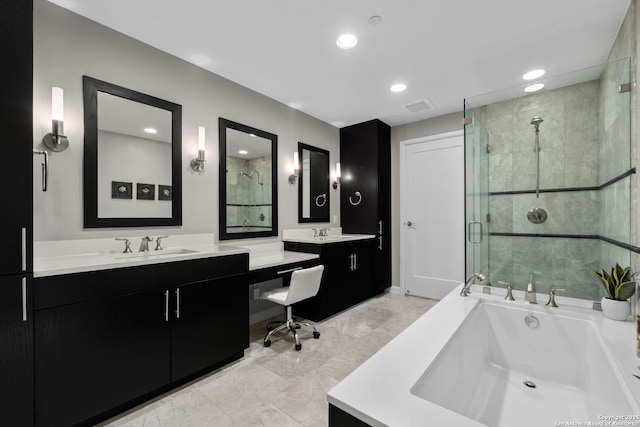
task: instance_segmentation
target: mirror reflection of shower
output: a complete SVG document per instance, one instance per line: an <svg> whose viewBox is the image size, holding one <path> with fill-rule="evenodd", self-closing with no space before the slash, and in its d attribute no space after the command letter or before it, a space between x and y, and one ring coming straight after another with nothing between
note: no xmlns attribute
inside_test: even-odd
<svg viewBox="0 0 640 427"><path fill-rule="evenodd" d="M534 151L536 154L536 198L539 198L540 168L540 156L539 129L540 123L544 122L541 116L536 116L531 119L530 124L534 125L535 135L535 142Z"/></svg>
<svg viewBox="0 0 640 427"><path fill-rule="evenodd" d="M241 183L241 206L250 208L245 211L249 216L251 210L255 209L257 204L256 199L256 185L263 186L264 184L258 171L254 169L249 174L241 170L238 175L242 178L248 178ZM248 217L245 217L242 223L243 230L248 230L250 226L250 222ZM254 173L257 179L254 182Z"/></svg>

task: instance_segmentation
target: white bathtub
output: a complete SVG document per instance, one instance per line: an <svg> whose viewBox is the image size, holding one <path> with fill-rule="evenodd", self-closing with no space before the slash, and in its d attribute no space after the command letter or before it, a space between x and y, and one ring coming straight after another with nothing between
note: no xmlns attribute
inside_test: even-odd
<svg viewBox="0 0 640 427"><path fill-rule="evenodd" d="M616 414L636 415L633 399L595 323L585 316L542 308L482 301L476 306L427 370L411 389L413 394L485 425L498 427L507 426L552 426L556 423L567 421L599 423L605 416ZM529 319L531 327L524 322Z"/></svg>
<svg viewBox="0 0 640 427"><path fill-rule="evenodd" d="M373 426L494 426L627 425L640 427L640 381L631 375L640 375L640 361L635 354L635 327L633 322L618 322L606 319L598 311L567 306L572 303L586 307L585 301L557 297L560 308L548 308L544 304L530 305L522 302L522 293L515 293L519 301L506 302L499 296L474 292L467 298L459 297L460 286L328 393L328 402ZM538 326L533 328L524 323L527 316L534 316ZM539 294L538 301L546 301L546 297Z"/></svg>

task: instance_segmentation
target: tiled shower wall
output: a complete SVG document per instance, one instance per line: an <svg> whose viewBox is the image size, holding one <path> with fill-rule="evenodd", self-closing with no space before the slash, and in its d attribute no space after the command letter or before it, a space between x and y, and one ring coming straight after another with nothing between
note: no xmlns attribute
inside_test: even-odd
<svg viewBox="0 0 640 427"><path fill-rule="evenodd" d="M271 156L266 156L250 160L233 157L227 157L227 223L229 229L226 231L230 233L243 231L241 226L246 225L253 231L260 231L265 227L271 228L272 220L272 207L271 194L272 182ZM249 174L253 173L251 178L241 175L241 171Z"/></svg>
<svg viewBox="0 0 640 427"><path fill-rule="evenodd" d="M530 274L534 272L537 292L547 292L551 287L568 289L565 295L595 300L600 298L603 289L593 271L616 262L629 265L629 251L596 238L601 235L626 243L629 239L629 178L603 190L542 192L537 199L535 194L494 194L500 192L535 190L536 180L536 154L534 150L535 134L531 119L540 115L544 120L540 125L540 189L560 189L596 187L628 170L629 130L628 95L617 93L618 84L628 81L620 77L628 67L628 61L607 68L600 79L488 105L477 109L476 114L489 133L490 148L489 161L489 209L490 217L489 260L491 284L500 286L497 281L511 282L516 289L525 289ZM526 217L528 210L537 207L544 208L548 214L547 222L533 225ZM515 236L511 234L551 235L556 237ZM621 111L626 101L627 112Z"/></svg>

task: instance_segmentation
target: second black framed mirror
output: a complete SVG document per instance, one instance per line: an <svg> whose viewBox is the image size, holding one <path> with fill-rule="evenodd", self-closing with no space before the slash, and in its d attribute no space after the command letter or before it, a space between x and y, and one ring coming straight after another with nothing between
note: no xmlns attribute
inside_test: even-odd
<svg viewBox="0 0 640 427"><path fill-rule="evenodd" d="M239 239L278 236L277 148L277 135L223 118L219 118L219 151L220 155L219 174L219 240Z"/></svg>
<svg viewBox="0 0 640 427"><path fill-rule="evenodd" d="M330 222L329 181L329 151L300 142L298 144L298 150L300 162L300 169L298 181L298 223L323 222Z"/></svg>

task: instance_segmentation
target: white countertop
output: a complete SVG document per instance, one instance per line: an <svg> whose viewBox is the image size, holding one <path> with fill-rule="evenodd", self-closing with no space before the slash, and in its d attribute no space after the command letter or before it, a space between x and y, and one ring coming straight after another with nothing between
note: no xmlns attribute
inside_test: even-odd
<svg viewBox="0 0 640 427"><path fill-rule="evenodd" d="M289 229L283 230L283 241L302 243L325 244L372 239L376 237L375 235L363 234L342 234L342 231L341 227L335 227L333 228L327 228L327 236L319 237L314 237L315 234L314 229Z"/></svg>
<svg viewBox="0 0 640 427"><path fill-rule="evenodd" d="M138 266L195 259L209 258L236 254L247 253L245 248L212 244L206 245L190 245L186 247L172 247L162 251L136 252L125 254L119 251L78 254L43 257L34 257L34 277L41 277L92 271Z"/></svg>
<svg viewBox="0 0 640 427"><path fill-rule="evenodd" d="M177 235L164 239L162 245L166 249L155 252L155 242L149 243L149 252L135 252L142 237L131 237L132 253L123 253L124 242L111 239L94 239L42 242L35 242L34 277L42 277L136 266L222 256L245 253L249 253L249 269L254 270L304 261L319 258L319 255L298 252L284 251L283 242L236 246L214 244L214 234L199 234L195 235Z"/></svg>
<svg viewBox="0 0 640 427"><path fill-rule="evenodd" d="M249 250L249 267L250 271L282 265L310 260L319 258L319 254L313 254L289 251L285 251L282 242L250 245L243 245L242 248Z"/></svg>
<svg viewBox="0 0 640 427"><path fill-rule="evenodd" d="M481 287L475 285L469 297L459 297L462 284L327 393L328 402L373 426L422 426L426 425L463 427L484 425L414 395L409 391L433 361L464 320L479 301L479 297L503 301L501 295L483 295ZM583 308L562 307L570 311L593 314L609 348L615 353L618 365L635 400L640 402L640 381L632 377L631 373L640 374L637 368L640 362L636 356L635 323L630 321L621 322L605 319L601 313ZM521 300L523 296L514 291L514 295ZM492 292L500 292L500 289L492 288ZM563 303L572 299L562 298ZM563 304L557 297L558 305Z"/></svg>

